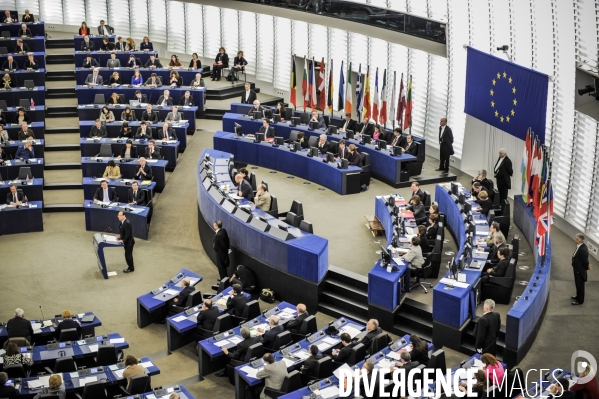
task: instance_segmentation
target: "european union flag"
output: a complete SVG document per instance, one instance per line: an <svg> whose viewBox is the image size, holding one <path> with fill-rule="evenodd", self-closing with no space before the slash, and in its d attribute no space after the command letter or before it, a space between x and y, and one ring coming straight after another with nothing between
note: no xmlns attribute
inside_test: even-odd
<svg viewBox="0 0 599 399"><path fill-rule="evenodd" d="M548 76L472 48L468 46L465 103L464 112L499 129L519 138L525 141L527 129L531 128L534 132L544 144L545 134L548 88Z"/></svg>

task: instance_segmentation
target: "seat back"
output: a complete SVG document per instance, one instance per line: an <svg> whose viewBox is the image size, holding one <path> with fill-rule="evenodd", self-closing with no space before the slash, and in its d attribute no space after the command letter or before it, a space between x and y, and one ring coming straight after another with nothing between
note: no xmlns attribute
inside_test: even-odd
<svg viewBox="0 0 599 399"><path fill-rule="evenodd" d="M270 192L268 184L266 181L262 180L261 183L264 184L268 192L269 190Z"/></svg>
<svg viewBox="0 0 599 399"><path fill-rule="evenodd" d="M248 362L252 359L256 358L260 358L264 355L265 351L263 346L262 343L257 343L255 344L250 346L247 350L246 355L244 361Z"/></svg>
<svg viewBox="0 0 599 399"><path fill-rule="evenodd" d="M11 36L10 32L8 31L1 31L0 34L1 37L6 38L10 38Z"/></svg>
<svg viewBox="0 0 599 399"><path fill-rule="evenodd" d="M79 334L76 328L73 328L69 329L61 330L59 338L59 342L73 341L77 341L79 338Z"/></svg>
<svg viewBox="0 0 599 399"><path fill-rule="evenodd" d="M202 302L202 296L201 291L197 290L193 291L188 297L186 302L185 307L192 307L200 305Z"/></svg>
<svg viewBox="0 0 599 399"><path fill-rule="evenodd" d="M304 335L310 334L314 333L318 331L316 321L315 315L311 315L304 319L301 326L299 330L299 334Z"/></svg>
<svg viewBox="0 0 599 399"><path fill-rule="evenodd" d="M383 332L382 332L373 339L371 343L369 353L373 354L378 352L386 347L391 342L391 338L390 337L387 333Z"/></svg>
<svg viewBox="0 0 599 399"><path fill-rule="evenodd" d="M424 203L425 211L429 212L428 211L431 205L431 195L429 191L424 191L425 196L424 201Z"/></svg>
<svg viewBox="0 0 599 399"><path fill-rule="evenodd" d="M108 399L107 393L104 387L104 381L95 381L97 382L88 383L84 386L82 396L83 399Z"/></svg>
<svg viewBox="0 0 599 399"><path fill-rule="evenodd" d="M360 153L362 163L362 167L364 171L366 171L370 172L370 161L369 154L365 152L361 152L363 153Z"/></svg>
<svg viewBox="0 0 599 399"><path fill-rule="evenodd" d="M290 133L289 140L289 142L293 142L297 141L298 134L300 133L300 132L296 130L292 130Z"/></svg>
<svg viewBox="0 0 599 399"><path fill-rule="evenodd" d="M303 207L302 203L294 199L291 205L290 212L292 212L294 213L303 220L304 216Z"/></svg>
<svg viewBox="0 0 599 399"><path fill-rule="evenodd" d="M332 375L334 370L334 364L332 360L329 356L325 356L322 358L317 360L317 362L312 373L312 376L318 379L326 378Z"/></svg>
<svg viewBox="0 0 599 399"><path fill-rule="evenodd" d="M150 376L148 375L139 375L132 377L129 383L129 387L128 392L131 395L136 395L151 391Z"/></svg>
<svg viewBox="0 0 599 399"><path fill-rule="evenodd" d="M299 223L297 215L293 212L287 212L285 222L290 225L294 227L298 227L299 225Z"/></svg>
<svg viewBox="0 0 599 399"><path fill-rule="evenodd" d="M60 396L56 393L45 393L47 394L42 394L38 397L41 399L60 399Z"/></svg>
<svg viewBox="0 0 599 399"><path fill-rule="evenodd" d="M506 273L504 277L507 278L514 279L515 277L515 271L517 260L513 258L511 258L509 264L508 269L507 267Z"/></svg>
<svg viewBox="0 0 599 399"><path fill-rule="evenodd" d="M308 124L310 120L311 114L304 112L303 112L299 114L300 119L300 123L303 124Z"/></svg>
<svg viewBox="0 0 599 399"><path fill-rule="evenodd" d="M257 189L256 177L255 173L250 173L249 180L251 186L253 191L256 191Z"/></svg>
<svg viewBox="0 0 599 399"><path fill-rule="evenodd" d="M331 139L329 149L328 153L329 152L333 154L338 154L339 150L338 149L338 142L336 141L332 141Z"/></svg>
<svg viewBox="0 0 599 399"><path fill-rule="evenodd" d="M274 217L277 217L278 215L278 204L277 197L271 194L271 202L269 210L267 213Z"/></svg>
<svg viewBox="0 0 599 399"><path fill-rule="evenodd" d="M281 387L280 391L286 393L293 392L297 390L302 388L301 374L298 370L294 370L286 376Z"/></svg>
<svg viewBox="0 0 599 399"><path fill-rule="evenodd" d="M24 80L24 82L23 86L29 89L33 89L35 86L34 81L32 80ZM30 103L29 102L29 100L25 100L28 102L28 105L25 107L28 107Z"/></svg>
<svg viewBox="0 0 599 399"><path fill-rule="evenodd" d="M28 99L20 99L19 102L19 107L26 109L30 107L30 100Z"/></svg>
<svg viewBox="0 0 599 399"><path fill-rule="evenodd" d="M60 373L73 372L77 371L77 367L73 357L69 356L66 357L58 358L55 361L54 369L54 373Z"/></svg>
<svg viewBox="0 0 599 399"><path fill-rule="evenodd" d="M21 364L15 364L13 365L5 365L4 368L4 372L6 372L9 378L24 378L26 377L26 373L23 365Z"/></svg>
<svg viewBox="0 0 599 399"><path fill-rule="evenodd" d="M313 225L309 222L305 220L302 220L299 225L299 229L306 232L313 234Z"/></svg>
<svg viewBox="0 0 599 399"><path fill-rule="evenodd" d="M108 345L103 345L98 348L96 366L107 366L115 364L118 362L116 350L113 344L106 344Z"/></svg>
<svg viewBox="0 0 599 399"><path fill-rule="evenodd" d="M308 143L309 147L317 147L318 141L319 140L318 136L311 136L310 138L309 136Z"/></svg>
<svg viewBox="0 0 599 399"><path fill-rule="evenodd" d="M4 100L0 100L0 109L2 110L6 110L8 106L7 107L7 102Z"/></svg>
<svg viewBox="0 0 599 399"><path fill-rule="evenodd" d="M500 206L500 198L499 193L497 189L492 189L492 194L493 206Z"/></svg>
<svg viewBox="0 0 599 399"><path fill-rule="evenodd" d="M261 313L258 300L253 300L251 301L246 303L243 314L243 317L247 319L248 320L258 317L262 314Z"/></svg>
<svg viewBox="0 0 599 399"><path fill-rule="evenodd" d="M291 333L288 331L284 331L284 332L277 334L270 349L272 349L272 351L278 351L281 347L291 343L292 339Z"/></svg>
<svg viewBox="0 0 599 399"><path fill-rule="evenodd" d="M519 247L519 242L520 242L518 234L515 234L512 239L511 243L512 249L511 247L512 253L512 258L518 259Z"/></svg>
<svg viewBox="0 0 599 399"><path fill-rule="evenodd" d="M121 104L125 104L126 103L126 99L125 94L122 93L118 93L118 96L120 100L123 103Z"/></svg>
<svg viewBox="0 0 599 399"><path fill-rule="evenodd" d="M285 108L285 112L284 117L286 120L290 120L293 116L293 109L291 108Z"/></svg>
<svg viewBox="0 0 599 399"><path fill-rule="evenodd" d="M7 55L8 53L8 48L6 47L0 47L0 55Z"/></svg>
<svg viewBox="0 0 599 399"><path fill-rule="evenodd" d="M9 343L14 342L19 347L23 347L30 346L30 343L23 337L13 337L11 338L10 338L4 343L3 348L5 350L8 344Z"/></svg>
<svg viewBox="0 0 599 399"><path fill-rule="evenodd" d="M360 362L365 358L366 354L366 350L367 348L361 343L356 344L351 350L351 352L347 360L348 365L352 366Z"/></svg>
<svg viewBox="0 0 599 399"><path fill-rule="evenodd" d="M97 93L94 97L94 101L93 104L98 104L98 105L102 104L102 105L106 104L105 95L101 93Z"/></svg>
<svg viewBox="0 0 599 399"><path fill-rule="evenodd" d="M326 126L328 127L330 124L330 116L328 115L323 115L323 119L325 123Z"/></svg>
<svg viewBox="0 0 599 399"><path fill-rule="evenodd" d="M112 157L113 155L112 147L110 143L103 143L102 145L101 143L100 151L98 155L98 156L103 157Z"/></svg>
<svg viewBox="0 0 599 399"><path fill-rule="evenodd" d="M33 179L33 177L31 167L20 167L19 170L18 179L27 179L28 176L30 178L28 179Z"/></svg>
<svg viewBox="0 0 599 399"><path fill-rule="evenodd" d="M213 332L218 333L224 332L229 330L232 328L232 324L231 315L227 313L224 313L217 317L217 318L214 325Z"/></svg>
<svg viewBox="0 0 599 399"><path fill-rule="evenodd" d="M446 369L446 364L445 353L443 349L440 349L432 353L427 368L432 369L437 369L445 371Z"/></svg>

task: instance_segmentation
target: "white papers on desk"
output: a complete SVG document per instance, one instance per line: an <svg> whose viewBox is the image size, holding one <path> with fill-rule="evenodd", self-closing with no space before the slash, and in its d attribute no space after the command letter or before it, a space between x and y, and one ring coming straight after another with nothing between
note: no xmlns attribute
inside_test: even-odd
<svg viewBox="0 0 599 399"><path fill-rule="evenodd" d="M455 280L447 278L444 278L439 281L439 282L443 284L449 285L453 285L454 287L463 288L468 288L471 286L467 283L465 283L459 282Z"/></svg>
<svg viewBox="0 0 599 399"><path fill-rule="evenodd" d="M214 343L215 346L223 348L222 347L230 343L230 341L226 339L219 341Z"/></svg>
<svg viewBox="0 0 599 399"><path fill-rule="evenodd" d="M385 358L375 364L375 367L380 368L388 369L392 366L394 366L394 362L390 361Z"/></svg>
<svg viewBox="0 0 599 399"><path fill-rule="evenodd" d="M84 317L85 315L85 313L80 313L82 314L77 314L77 317L80 319Z"/></svg>
<svg viewBox="0 0 599 399"><path fill-rule="evenodd" d="M296 357L297 357L302 360L304 360L310 357L310 356L307 351L303 350L299 350L301 351L293 352L292 355Z"/></svg>
<svg viewBox="0 0 599 399"><path fill-rule="evenodd" d="M44 321L43 321L42 325L45 329L45 327L49 327L52 326L52 321L50 320L46 320Z"/></svg>
<svg viewBox="0 0 599 399"><path fill-rule="evenodd" d="M110 343L113 344L124 343L125 341L125 339L123 338L113 338L115 339L110 339Z"/></svg>
<svg viewBox="0 0 599 399"><path fill-rule="evenodd" d="M193 286L194 286L201 280L197 278L190 277L189 279L190 281L190 285Z"/></svg>
<svg viewBox="0 0 599 399"><path fill-rule="evenodd" d="M42 333L42 330L40 329L34 329L33 332L34 334L38 334Z"/></svg>
<svg viewBox="0 0 599 399"><path fill-rule="evenodd" d="M49 381L51 376L57 374L53 374L49 376L41 376L36 380L32 380L27 382L30 389L38 389L42 387L48 387L49 385Z"/></svg>
<svg viewBox="0 0 599 399"><path fill-rule="evenodd" d="M97 382L98 379L97 376L90 376L88 377L79 379L79 386L82 387L89 383Z"/></svg>
<svg viewBox="0 0 599 399"><path fill-rule="evenodd" d="M164 294L173 296L177 296L179 293L179 291L174 289L168 289L162 293Z"/></svg>
<svg viewBox="0 0 599 399"><path fill-rule="evenodd" d="M225 305L226 307L228 297L224 296L226 297L223 297L216 302L216 304L224 307Z"/></svg>
<svg viewBox="0 0 599 399"><path fill-rule="evenodd" d="M354 373L353 369L346 363L344 364L333 372L334 376L337 377L338 380L341 380L340 375L341 377L341 370L345 370L344 369L349 371L350 375L353 375Z"/></svg>
<svg viewBox="0 0 599 399"><path fill-rule="evenodd" d="M118 379L123 379L123 373L125 369L121 369L119 370L114 370L113 373Z"/></svg>
<svg viewBox="0 0 599 399"><path fill-rule="evenodd" d="M478 359L474 359L473 366L474 367L472 368L481 369L484 367L484 363L480 360Z"/></svg>
<svg viewBox="0 0 599 399"><path fill-rule="evenodd" d="M296 363L293 360L285 358L281 359L285 362L287 368L291 367L291 366Z"/></svg>
<svg viewBox="0 0 599 399"><path fill-rule="evenodd" d="M340 333L345 333L349 334L352 339L356 337L360 332L360 330L350 325L345 325L347 326L343 326L340 330Z"/></svg>
<svg viewBox="0 0 599 399"><path fill-rule="evenodd" d="M398 242L404 243L408 243L410 242L410 238L406 236L407 237L398 237Z"/></svg>
<svg viewBox="0 0 599 399"><path fill-rule="evenodd" d="M31 326L33 330L37 330L41 329L42 325L41 323L31 323Z"/></svg>
<svg viewBox="0 0 599 399"><path fill-rule="evenodd" d="M297 311L291 308L286 308L282 309L283 314L284 313L293 314L297 313L295 312Z"/></svg>
<svg viewBox="0 0 599 399"><path fill-rule="evenodd" d="M320 390L320 395L318 395L324 399L328 399L337 397L339 394L339 388L337 385L333 385L322 390Z"/></svg>
<svg viewBox="0 0 599 399"><path fill-rule="evenodd" d="M262 368L255 369L249 366L245 366L240 369L240 370L246 373L248 377L250 377L255 379L259 378L257 376L258 371L260 371L264 369Z"/></svg>
<svg viewBox="0 0 599 399"><path fill-rule="evenodd" d="M336 342L331 344L331 343L326 341L326 339L325 337L319 344L317 344L318 349L322 352L328 349L332 346L336 344Z"/></svg>
<svg viewBox="0 0 599 399"><path fill-rule="evenodd" d="M98 350L98 344L92 344L94 345L89 345L88 348L90 351L91 352L97 352Z"/></svg>
<svg viewBox="0 0 599 399"><path fill-rule="evenodd" d="M179 323L183 321L183 320L187 320L187 317L183 316L180 316L176 317L172 320L176 323Z"/></svg>
<svg viewBox="0 0 599 399"><path fill-rule="evenodd" d="M335 345L340 341L336 339L331 337L325 337L322 341L327 343L331 345Z"/></svg>
<svg viewBox="0 0 599 399"><path fill-rule="evenodd" d="M156 159L147 159L146 162L149 163L156 163L159 161Z"/></svg>
<svg viewBox="0 0 599 399"><path fill-rule="evenodd" d="M146 369L150 369L149 368L154 366L152 362L150 361L144 361L146 362L142 362L141 365L143 367Z"/></svg>
<svg viewBox="0 0 599 399"><path fill-rule="evenodd" d="M401 358L399 353L395 352L391 351L393 352L389 352L386 356L394 360L399 361L400 359Z"/></svg>
<svg viewBox="0 0 599 399"><path fill-rule="evenodd" d="M109 243L118 243L118 240L116 236L110 235L104 235L102 236L105 241Z"/></svg>
<svg viewBox="0 0 599 399"><path fill-rule="evenodd" d="M257 325L251 328L254 329L261 329L265 330L265 331L269 329L269 325L265 323L262 323Z"/></svg>
<svg viewBox="0 0 599 399"><path fill-rule="evenodd" d="M237 345L238 343L242 342L242 338L241 338L237 336L232 336L234 337L229 338L229 341L232 343Z"/></svg>

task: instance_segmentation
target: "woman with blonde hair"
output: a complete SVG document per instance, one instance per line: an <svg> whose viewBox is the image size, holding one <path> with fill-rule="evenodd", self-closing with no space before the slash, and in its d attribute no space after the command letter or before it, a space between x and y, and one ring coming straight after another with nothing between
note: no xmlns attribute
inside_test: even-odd
<svg viewBox="0 0 599 399"><path fill-rule="evenodd" d="M120 85L122 84L119 73L116 71L111 75L109 83L112 86Z"/></svg>
<svg viewBox="0 0 599 399"><path fill-rule="evenodd" d="M57 395L61 399L65 399L66 393L64 388L62 379L60 374L55 374L50 377L49 382L49 388L45 388L34 397L34 399L40 399L43 395L50 394Z"/></svg>
<svg viewBox="0 0 599 399"><path fill-rule="evenodd" d="M595 399L599 398L599 388L596 375L588 361L582 361L577 364L578 380L572 387L570 387L570 391L578 392L578 391L582 394L582 399ZM590 374L594 375L590 380L583 382L582 381L587 379ZM579 395L577 392L577 398Z"/></svg>
<svg viewBox="0 0 599 399"><path fill-rule="evenodd" d="M128 51L135 51L135 41L130 37L129 36L126 40L125 50Z"/></svg>
<svg viewBox="0 0 599 399"><path fill-rule="evenodd" d="M55 328L55 332L56 338L60 339L61 330L62 331L69 329L76 329L80 335L81 329L81 325L79 321L75 318L73 318L73 314L69 309L65 309L62 313L62 321L58 323L57 327Z"/></svg>
<svg viewBox="0 0 599 399"><path fill-rule="evenodd" d="M13 85L11 77L8 73L5 73L3 77L3 88L7 89L11 89L14 85Z"/></svg>

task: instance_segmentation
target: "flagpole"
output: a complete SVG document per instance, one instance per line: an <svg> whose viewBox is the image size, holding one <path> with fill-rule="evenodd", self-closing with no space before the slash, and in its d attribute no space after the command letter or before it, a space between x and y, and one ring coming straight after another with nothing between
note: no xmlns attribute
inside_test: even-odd
<svg viewBox="0 0 599 399"><path fill-rule="evenodd" d="M394 131L395 129L395 119L396 113L395 104L396 84L396 71L394 71L394 76L393 93L391 98L392 104L391 102L392 112L391 111L392 118L392 127Z"/></svg>
<svg viewBox="0 0 599 399"><path fill-rule="evenodd" d="M295 103L297 103L297 71L294 75L294 77L296 84ZM293 54L292 63L293 61L292 70L295 69L295 62L296 54ZM297 106L298 105L294 104L294 112L297 112Z"/></svg>

